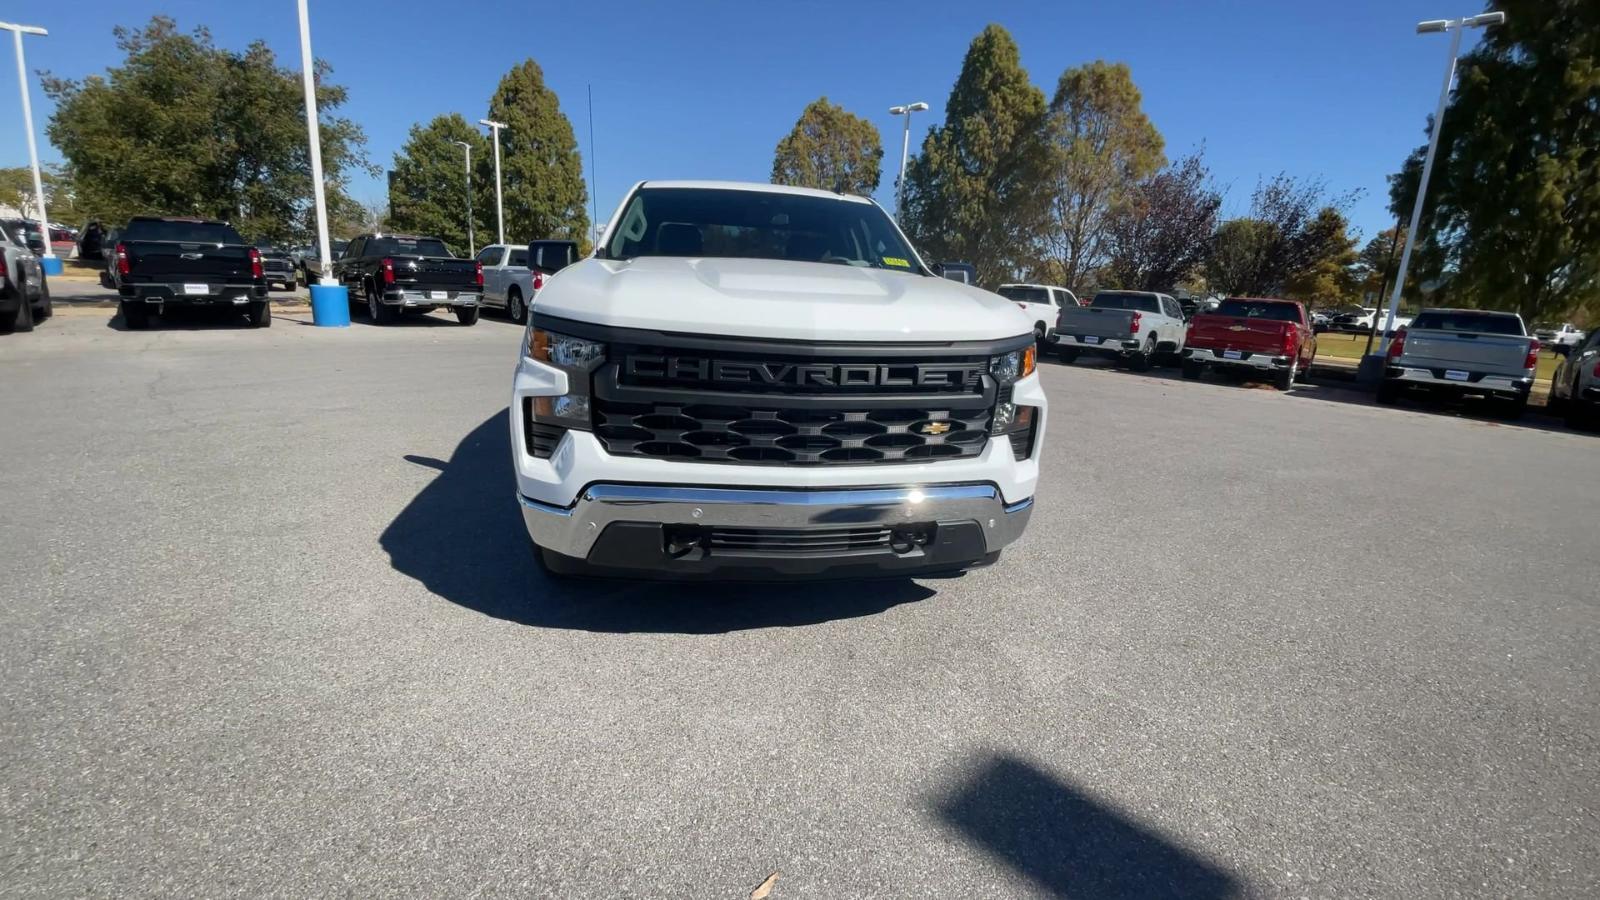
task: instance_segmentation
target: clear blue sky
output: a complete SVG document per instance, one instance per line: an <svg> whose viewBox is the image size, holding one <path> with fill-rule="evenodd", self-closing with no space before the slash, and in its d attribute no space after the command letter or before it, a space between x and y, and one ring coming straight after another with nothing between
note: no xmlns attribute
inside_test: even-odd
<svg viewBox="0 0 1600 900"><path fill-rule="evenodd" d="M649 177L767 180L774 146L807 103L821 94L879 125L887 152L880 200L889 206L902 129L887 107L921 99L933 107L913 121L913 153L926 125L939 120L968 43L988 22L1000 22L1019 40L1024 67L1048 96L1064 68L1098 58L1127 62L1171 157L1204 143L1212 174L1227 190L1224 214L1241 214L1257 178L1280 171L1324 177L1333 191L1363 190L1350 217L1366 238L1389 225L1385 178L1422 139L1422 127L1437 98L1447 38L1413 33L1417 20L1478 12L1480 0L1346 0L1342 2L1145 2L870 3L614 2L599 4L311 0L314 49L351 93L343 112L365 127L372 161L387 167L412 124L452 110L480 119L501 74L528 55L538 60L579 137L587 175L596 162L600 219L605 220L631 182ZM50 37L28 39L28 68L78 78L120 61L110 30L113 23L140 25L157 13L172 15L183 28L206 24L221 45L239 48L260 37L285 64L299 66L294 0L222 3L211 0L123 0L115 4L8 4L4 15L49 28ZM0 52L0 165L25 164L27 155L9 40ZM33 80L36 127L42 132L52 108ZM371 201L384 195L382 177L356 184L357 198ZM596 154L591 160L585 88L593 84ZM60 159L54 148L40 147L46 161Z"/></svg>

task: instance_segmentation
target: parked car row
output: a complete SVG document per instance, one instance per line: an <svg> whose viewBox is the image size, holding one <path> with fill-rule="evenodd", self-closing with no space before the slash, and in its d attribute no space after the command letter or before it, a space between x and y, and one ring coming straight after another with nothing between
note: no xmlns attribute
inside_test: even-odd
<svg viewBox="0 0 1600 900"><path fill-rule="evenodd" d="M1314 314L1300 302L1273 298L1228 298L1211 311L1185 318L1173 297L1154 292L1102 291L1085 307L1063 307L1045 345L1069 364L1084 354L1108 356L1141 372L1163 362L1178 361L1184 378L1194 380L1211 371L1268 381L1284 392L1303 380L1316 359L1318 326ZM1519 314L1492 311L1442 308L1421 310L1414 318L1402 318L1386 352L1376 399L1390 405L1413 393L1482 397L1498 405L1505 417L1518 418L1526 409L1535 379L1541 340L1530 334ZM1600 406L1600 336L1599 332L1574 350L1556 372L1550 403L1576 425L1596 423Z"/></svg>

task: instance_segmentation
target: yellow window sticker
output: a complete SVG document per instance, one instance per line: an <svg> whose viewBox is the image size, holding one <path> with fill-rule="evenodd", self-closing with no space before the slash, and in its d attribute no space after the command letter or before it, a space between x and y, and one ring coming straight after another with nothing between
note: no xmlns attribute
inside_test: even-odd
<svg viewBox="0 0 1600 900"><path fill-rule="evenodd" d="M910 264L906 259L893 257L882 257L882 261L885 265L903 268L909 268Z"/></svg>

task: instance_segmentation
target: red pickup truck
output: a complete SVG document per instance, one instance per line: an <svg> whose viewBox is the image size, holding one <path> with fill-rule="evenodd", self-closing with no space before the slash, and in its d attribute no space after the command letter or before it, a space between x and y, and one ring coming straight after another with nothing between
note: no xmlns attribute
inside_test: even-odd
<svg viewBox="0 0 1600 900"><path fill-rule="evenodd" d="M1222 302L1213 312L1196 315L1189 324L1183 351L1182 369L1185 379L1199 379L1206 368L1219 368L1246 375L1270 379L1279 390L1286 391L1305 376L1316 355L1316 336L1304 305L1297 301L1262 298L1230 298Z"/></svg>

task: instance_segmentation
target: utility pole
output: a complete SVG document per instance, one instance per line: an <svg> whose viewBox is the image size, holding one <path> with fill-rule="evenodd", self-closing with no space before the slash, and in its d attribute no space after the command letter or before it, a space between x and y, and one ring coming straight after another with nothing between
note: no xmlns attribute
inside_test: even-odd
<svg viewBox="0 0 1600 900"><path fill-rule="evenodd" d="M471 163L470 164L471 148L470 143L463 141L455 141L454 143L465 150L465 174L467 230L469 242L469 257L476 257L476 252L474 238L474 229L472 209Z"/></svg>
<svg viewBox="0 0 1600 900"><path fill-rule="evenodd" d="M505 244L502 189L500 142L500 131L507 127L504 123L483 119L478 123L491 129L493 133L494 149L494 161L496 184L496 195L498 238L498 243Z"/></svg>
<svg viewBox="0 0 1600 900"><path fill-rule="evenodd" d="M912 112L925 111L930 107L926 102L917 102L901 106L892 107L889 111L892 115L904 116L904 124L902 154L899 177L897 181L896 196L896 220L903 220L904 214L905 177L908 164L909 146L909 136Z"/></svg>
<svg viewBox="0 0 1600 900"><path fill-rule="evenodd" d="M33 182L41 230L44 240L42 268L49 275L61 274L60 262L55 257L50 235L50 227L31 111L31 100L24 53L23 34L48 36L47 30L39 27L0 22L0 30L9 30L13 33L23 116L23 122L29 151Z"/></svg>

